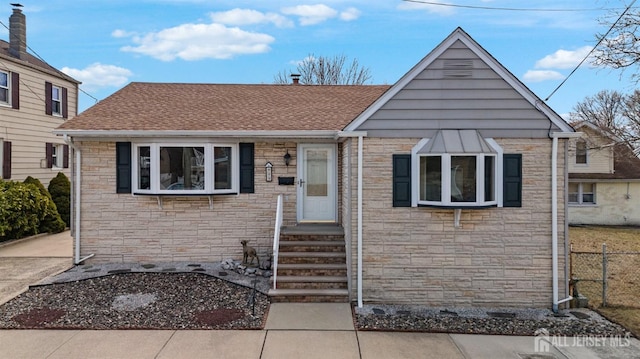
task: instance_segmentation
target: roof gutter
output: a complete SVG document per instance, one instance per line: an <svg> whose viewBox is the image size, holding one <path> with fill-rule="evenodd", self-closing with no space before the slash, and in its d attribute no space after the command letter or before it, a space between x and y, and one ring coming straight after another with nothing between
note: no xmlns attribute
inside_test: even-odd
<svg viewBox="0 0 640 359"><path fill-rule="evenodd" d="M558 159L558 138L568 139L581 137L582 133L576 132L555 132L551 134L552 140L552 159L551 170L552 174L551 179L551 191L552 196L551 200L552 214L552 293L553 297L552 310L557 313L560 304L572 299L571 295L563 300L559 300L558 295L559 290L558 285L558 202L558 185L557 181L558 171L557 167ZM567 259L567 254L565 250L565 263ZM565 161L565 173L567 169L567 164ZM567 241L566 235L564 240ZM566 277L565 281L569 279Z"/></svg>
<svg viewBox="0 0 640 359"><path fill-rule="evenodd" d="M194 138L217 137L242 138L252 137L269 138L297 138L336 139L341 131L331 130L288 131L290 130L266 131L255 130L241 131L217 131L195 130L96 130L75 130L57 129L52 132L57 135L70 136L78 138L88 138L137 137L143 138L156 137L187 137Z"/></svg>

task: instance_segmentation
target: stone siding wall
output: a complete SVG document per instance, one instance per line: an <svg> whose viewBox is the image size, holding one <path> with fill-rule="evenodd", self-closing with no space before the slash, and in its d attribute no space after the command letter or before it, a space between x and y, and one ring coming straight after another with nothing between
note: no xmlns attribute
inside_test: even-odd
<svg viewBox="0 0 640 359"><path fill-rule="evenodd" d="M239 241L245 239L263 256L271 252L274 228L277 194L284 193L284 225L296 224L296 186L278 186L278 176L296 176L296 142L282 142L255 143L255 193L247 194L214 196L212 210L207 196L178 197L164 196L160 207L156 196L148 196L116 193L115 142L84 142L79 144L82 150L81 242L81 256L96 255L88 261L93 263L192 261L219 261L227 257L242 258L242 248ZM268 160L273 164L273 182L266 182L264 166ZM287 149L293 158L289 167L285 166L282 157Z"/></svg>
<svg viewBox="0 0 640 359"><path fill-rule="evenodd" d="M363 301L370 303L396 303L449 306L551 307L552 296L551 223L551 139L495 139L506 153L519 153L523 155L523 208L462 209L461 228L454 228L453 210L424 207L412 208L392 208L392 154L408 154L419 139L395 139L365 138L364 150L363 221ZM357 182L354 175L351 182L353 216L351 216L352 279L355 289L357 244L356 221ZM560 153L558 162L559 174L559 238L560 260L564 258L563 250L564 233L563 178L564 156ZM560 297L564 292L563 274L564 263L560 261ZM352 164L357 163L357 151L352 151ZM352 289L352 299L357 295Z"/></svg>

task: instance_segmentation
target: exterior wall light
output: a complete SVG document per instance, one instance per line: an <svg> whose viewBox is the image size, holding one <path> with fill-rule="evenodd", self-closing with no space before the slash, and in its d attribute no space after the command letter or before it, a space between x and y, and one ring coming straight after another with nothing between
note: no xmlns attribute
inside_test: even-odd
<svg viewBox="0 0 640 359"><path fill-rule="evenodd" d="M284 162L286 166L289 166L290 162L292 156L289 154L288 149L286 153L283 157L284 161Z"/></svg>

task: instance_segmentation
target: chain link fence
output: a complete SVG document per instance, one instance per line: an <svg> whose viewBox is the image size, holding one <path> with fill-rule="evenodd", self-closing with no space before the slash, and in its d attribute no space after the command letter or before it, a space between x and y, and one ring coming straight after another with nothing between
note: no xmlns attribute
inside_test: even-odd
<svg viewBox="0 0 640 359"><path fill-rule="evenodd" d="M595 307L618 306L640 308L640 252L608 252L604 244L602 252L577 252L571 251L570 265L573 290L587 297L590 305Z"/></svg>

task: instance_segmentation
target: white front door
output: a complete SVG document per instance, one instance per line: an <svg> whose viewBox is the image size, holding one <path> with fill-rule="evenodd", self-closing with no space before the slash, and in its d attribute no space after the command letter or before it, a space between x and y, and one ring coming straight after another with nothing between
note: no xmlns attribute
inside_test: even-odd
<svg viewBox="0 0 640 359"><path fill-rule="evenodd" d="M336 195L337 189L337 183L336 144L300 144L298 150L298 222L336 222L336 217L337 199Z"/></svg>

